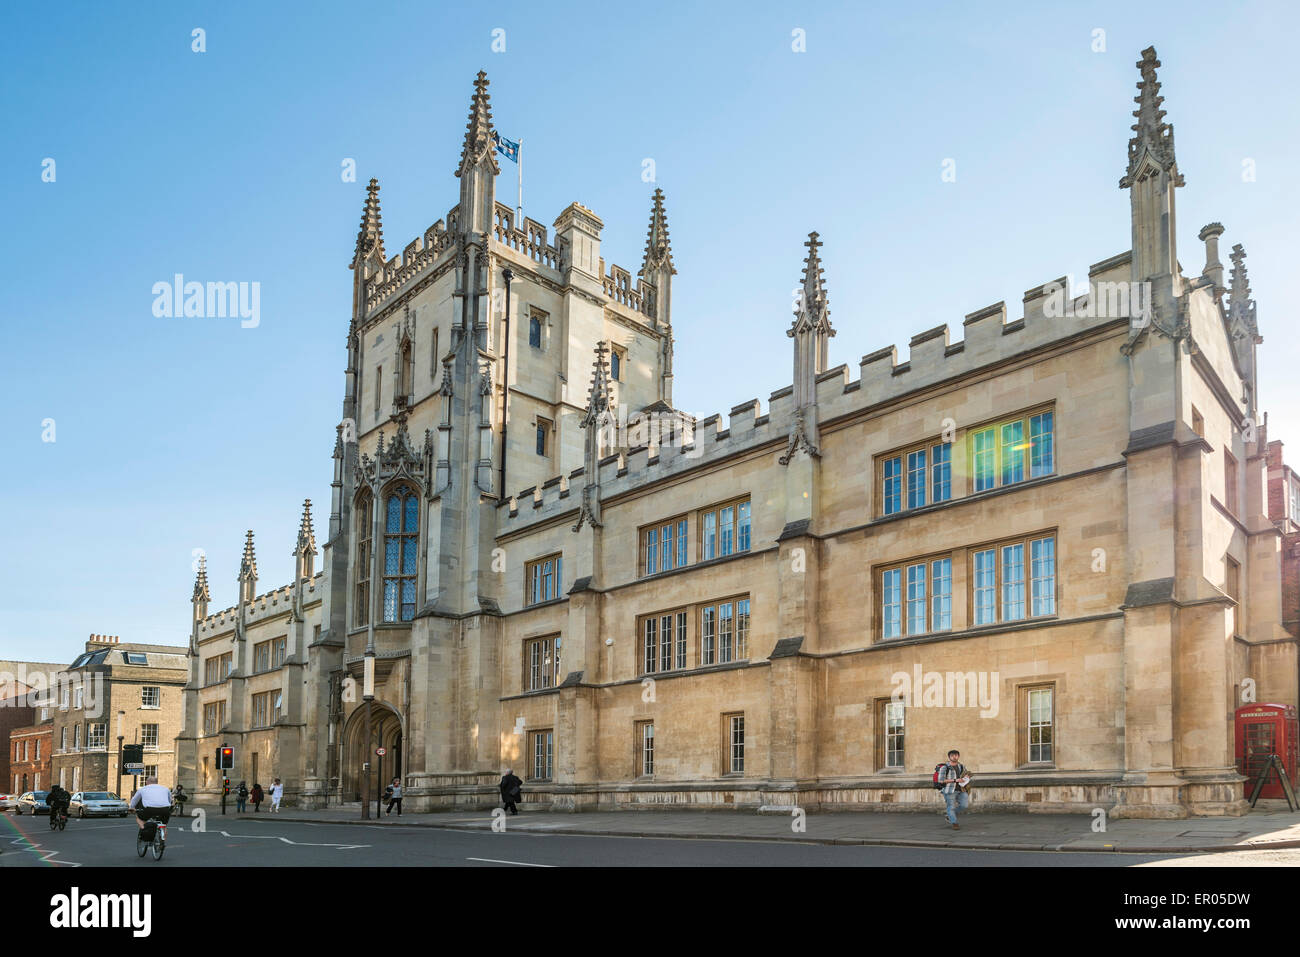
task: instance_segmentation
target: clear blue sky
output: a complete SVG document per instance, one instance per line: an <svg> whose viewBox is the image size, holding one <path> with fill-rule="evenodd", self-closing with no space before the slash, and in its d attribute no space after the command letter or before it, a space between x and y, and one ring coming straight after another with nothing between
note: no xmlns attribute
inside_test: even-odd
<svg viewBox="0 0 1300 957"><path fill-rule="evenodd" d="M67 4L10 8L0 43L4 132L0 179L5 184L0 307L7 360L2 389L4 545L0 552L0 656L69 661L92 631L139 641L186 642L194 548L207 551L214 609L232 604L244 530L255 529L261 590L288 581L301 500L313 499L323 541L348 323L352 251L367 178L380 178L387 249L395 253L457 202L456 166L475 71L488 70L497 128L524 141L526 213L547 224L574 199L603 217L605 261L638 268L652 189L640 175L648 156L665 191L675 258L676 404L704 416L790 382L789 311L809 229L821 232L833 323L832 364L851 363L944 321L959 338L963 314L1003 298L1015 316L1024 290L1129 248L1128 199L1120 189L1140 50L1154 43L1186 187L1178 193L1180 260L1195 275L1204 261L1198 227L1221 219L1224 248L1245 243L1262 332L1262 396L1272 429L1300 460L1299 344L1284 297L1297 257L1297 14L1293 4L1029 5L1022 13L987 4L737 4L314 4ZM152 285L179 272L193 279L261 282L261 324L154 318ZM498 196L513 203L514 167L504 161ZM342 183L340 163L355 157L359 182ZM192 28L206 29L207 53L191 53ZM943 159L956 160L957 182L940 182ZM791 52L793 29L806 30L806 53ZM41 182L43 158L56 160L56 182ZM506 52L491 52L493 28L505 29ZM1106 53L1091 51L1093 29L1106 30ZM1244 158L1256 161L1257 182L1241 181ZM56 420L56 442L40 441L45 418Z"/></svg>

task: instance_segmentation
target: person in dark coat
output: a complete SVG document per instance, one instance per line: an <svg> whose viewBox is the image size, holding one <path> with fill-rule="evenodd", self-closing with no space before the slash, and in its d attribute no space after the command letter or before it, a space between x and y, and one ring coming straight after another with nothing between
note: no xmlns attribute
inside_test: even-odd
<svg viewBox="0 0 1300 957"><path fill-rule="evenodd" d="M499 787L505 810L517 816L518 812L516 805L521 799L522 780L513 774L513 769L508 769L502 777Z"/></svg>
<svg viewBox="0 0 1300 957"><path fill-rule="evenodd" d="M251 796L251 800L254 805L255 813L260 812L260 804L265 799L263 790L260 784L255 782L252 789Z"/></svg>

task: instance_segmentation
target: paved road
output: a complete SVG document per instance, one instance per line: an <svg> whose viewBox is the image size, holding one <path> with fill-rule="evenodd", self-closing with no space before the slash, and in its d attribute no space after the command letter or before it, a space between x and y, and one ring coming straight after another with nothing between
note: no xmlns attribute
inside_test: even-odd
<svg viewBox="0 0 1300 957"><path fill-rule="evenodd" d="M194 833L191 819L170 828L167 852L161 862L135 856L133 819L70 820L66 832L50 832L46 818L0 816L0 867L105 866L144 868L264 866L268 865L331 866L611 867L620 866L931 866L946 862L978 866L1017 866L1124 867L1179 862L1181 855L994 851L868 846L834 846L781 842L569 836L553 829L528 832L526 823L514 825L505 833L459 831L388 824L382 827L339 824L294 823L264 818L208 818L206 832Z"/></svg>

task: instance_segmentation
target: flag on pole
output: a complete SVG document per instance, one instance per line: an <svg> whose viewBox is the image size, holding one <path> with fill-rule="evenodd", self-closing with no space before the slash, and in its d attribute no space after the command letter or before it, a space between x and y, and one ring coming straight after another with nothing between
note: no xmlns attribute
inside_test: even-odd
<svg viewBox="0 0 1300 957"><path fill-rule="evenodd" d="M512 161L519 163L519 155L520 143L511 141L494 130L493 137L497 151Z"/></svg>

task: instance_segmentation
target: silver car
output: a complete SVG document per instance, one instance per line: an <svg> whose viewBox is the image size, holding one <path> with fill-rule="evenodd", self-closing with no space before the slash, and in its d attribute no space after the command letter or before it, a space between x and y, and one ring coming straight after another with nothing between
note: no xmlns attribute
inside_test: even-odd
<svg viewBox="0 0 1300 957"><path fill-rule="evenodd" d="M17 805L18 795L13 793L0 793L0 811L15 809Z"/></svg>
<svg viewBox="0 0 1300 957"><path fill-rule="evenodd" d="M71 797L68 815L83 818L101 816L112 816L125 817L128 812L128 804L114 793L102 791L75 792Z"/></svg>

